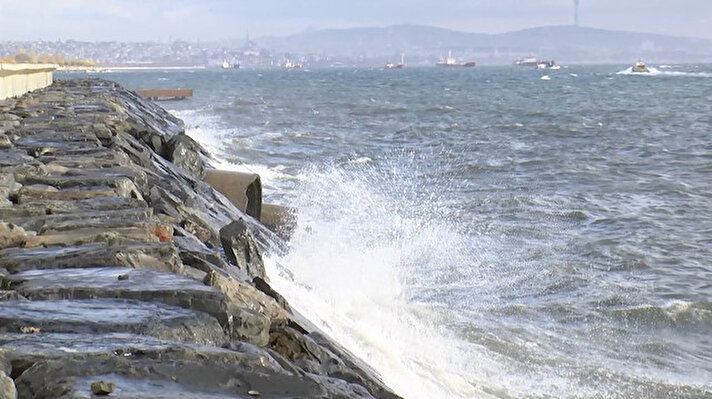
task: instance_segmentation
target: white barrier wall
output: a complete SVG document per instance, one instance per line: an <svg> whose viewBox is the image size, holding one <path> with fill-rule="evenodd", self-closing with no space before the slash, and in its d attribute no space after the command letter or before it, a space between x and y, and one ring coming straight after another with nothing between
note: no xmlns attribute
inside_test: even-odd
<svg viewBox="0 0 712 399"><path fill-rule="evenodd" d="M0 64L0 100L8 98L22 95L30 91L46 87L52 84L53 80L53 72L57 67L57 65L49 64Z"/></svg>

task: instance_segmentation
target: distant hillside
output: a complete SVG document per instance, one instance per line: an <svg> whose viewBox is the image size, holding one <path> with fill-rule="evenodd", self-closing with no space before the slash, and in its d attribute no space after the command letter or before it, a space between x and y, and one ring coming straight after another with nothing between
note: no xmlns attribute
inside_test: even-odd
<svg viewBox="0 0 712 399"><path fill-rule="evenodd" d="M640 58L657 62L712 61L712 41L709 40L571 26L557 26L541 27L500 34L483 34L463 32L427 26L399 25L381 28L334 29L310 31L284 37L266 37L258 40L261 46L280 52L303 54L312 54L378 62L383 59L395 59L399 53L405 53L410 63L431 63L449 50L462 59L475 59L481 63L510 63L518 57L529 54L569 63L580 62L593 63L614 62L630 62Z"/></svg>
<svg viewBox="0 0 712 399"><path fill-rule="evenodd" d="M445 47L460 48L466 48L471 46L475 43L484 43L494 36L484 34L468 33L433 27L405 25L380 28L368 28L334 29L310 31L284 37L271 37L259 39L260 45L280 51L288 51L300 53L320 53L340 56L357 54L363 56L383 55L388 53L406 51L413 52L428 49L440 49Z"/></svg>

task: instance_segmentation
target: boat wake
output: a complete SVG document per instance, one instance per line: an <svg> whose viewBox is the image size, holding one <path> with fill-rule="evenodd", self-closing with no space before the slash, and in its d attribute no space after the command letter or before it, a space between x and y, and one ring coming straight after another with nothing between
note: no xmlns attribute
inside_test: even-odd
<svg viewBox="0 0 712 399"><path fill-rule="evenodd" d="M712 73L704 72L694 72L672 71L666 70L662 71L659 69L652 67L648 67L649 72L634 72L633 67L629 67L616 73L618 75L652 76L680 77L701 77L708 78L712 77Z"/></svg>

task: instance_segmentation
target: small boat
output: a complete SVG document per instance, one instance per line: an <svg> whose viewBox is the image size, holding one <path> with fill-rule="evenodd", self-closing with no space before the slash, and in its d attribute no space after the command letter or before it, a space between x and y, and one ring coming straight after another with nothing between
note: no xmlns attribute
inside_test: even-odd
<svg viewBox="0 0 712 399"><path fill-rule="evenodd" d="M557 66L553 60L545 61L547 60L541 60L543 61L538 61L536 65L537 67L537 69L543 70L548 68L552 69L556 66Z"/></svg>
<svg viewBox="0 0 712 399"><path fill-rule="evenodd" d="M404 56L405 55L401 54L401 60L399 64L395 64L391 62L387 62L385 66L385 69L403 69L405 64L404 63Z"/></svg>
<svg viewBox="0 0 712 399"><path fill-rule="evenodd" d="M541 80L548 81L552 79L547 75L545 75L541 77Z"/></svg>
<svg viewBox="0 0 712 399"><path fill-rule="evenodd" d="M471 61L464 62L460 62L454 57L452 57L450 50L447 57L442 57L437 64L438 66L447 67L475 67L477 62Z"/></svg>
<svg viewBox="0 0 712 399"><path fill-rule="evenodd" d="M222 61L221 66L222 69L238 69L240 68L240 64L238 63L231 63L227 60L226 59Z"/></svg>
<svg viewBox="0 0 712 399"><path fill-rule="evenodd" d="M644 62L640 61L639 61L631 68L631 72L636 73L650 73L650 71L646 66Z"/></svg>
<svg viewBox="0 0 712 399"><path fill-rule="evenodd" d="M296 63L288 59L284 62L283 67L286 69L302 69L303 67L304 66L300 63Z"/></svg>

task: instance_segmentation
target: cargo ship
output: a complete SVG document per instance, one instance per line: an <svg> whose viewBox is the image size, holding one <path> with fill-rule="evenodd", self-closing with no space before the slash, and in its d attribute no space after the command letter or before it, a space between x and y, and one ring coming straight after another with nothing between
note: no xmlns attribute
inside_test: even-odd
<svg viewBox="0 0 712 399"><path fill-rule="evenodd" d="M449 50L447 57L441 57L437 65L443 67L475 67L477 62L472 61L460 62L453 56Z"/></svg>

